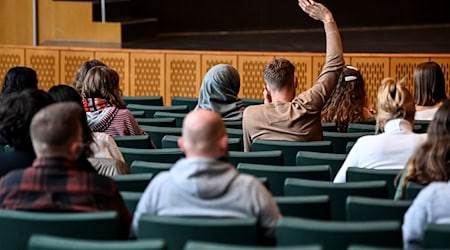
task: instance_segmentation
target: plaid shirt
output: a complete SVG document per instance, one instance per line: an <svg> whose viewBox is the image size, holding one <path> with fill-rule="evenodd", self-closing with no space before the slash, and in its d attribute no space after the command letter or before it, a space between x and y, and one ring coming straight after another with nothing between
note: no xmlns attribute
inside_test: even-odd
<svg viewBox="0 0 450 250"><path fill-rule="evenodd" d="M24 169L12 171L0 179L0 208L4 209L21 210L25 210L79 212L90 212L110 210L117 211L119 215L121 223L121 237L127 237L130 225L131 217L113 180L107 177L99 175L94 172L90 172L79 169L75 162L67 160L63 158L37 158L33 163L31 167Z"/></svg>

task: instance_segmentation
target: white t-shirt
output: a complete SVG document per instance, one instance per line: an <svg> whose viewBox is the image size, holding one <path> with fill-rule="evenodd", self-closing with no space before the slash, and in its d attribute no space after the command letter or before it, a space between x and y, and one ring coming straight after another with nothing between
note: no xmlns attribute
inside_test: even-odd
<svg viewBox="0 0 450 250"><path fill-rule="evenodd" d="M403 169L405 165L418 146L424 143L426 139L426 134L416 134L412 132L412 127L410 123L403 119L395 119L387 122L384 128L385 132L381 134L364 136L358 139L354 146L353 146L346 159L336 176L334 180L335 183L342 183L346 182L346 172L349 167L358 167L363 168L384 170L391 169Z"/></svg>

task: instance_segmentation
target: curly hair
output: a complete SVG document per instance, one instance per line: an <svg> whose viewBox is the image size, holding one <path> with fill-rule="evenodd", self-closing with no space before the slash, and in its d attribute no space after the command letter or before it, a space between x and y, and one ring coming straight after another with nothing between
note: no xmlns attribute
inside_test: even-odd
<svg viewBox="0 0 450 250"><path fill-rule="evenodd" d="M122 92L119 85L119 77L118 73L114 70L106 66L95 66L88 71L82 85L80 94L84 98L100 98L108 100L110 103L120 109L127 107L121 97L122 96Z"/></svg>
<svg viewBox="0 0 450 250"><path fill-rule="evenodd" d="M355 68L350 66L346 66L341 73L336 87L322 109L322 122L332 122L336 123L337 130L341 132L346 132L348 127L349 123L365 122L366 118L364 114L364 109L366 106L366 101L365 82L360 72Z"/></svg>
<svg viewBox="0 0 450 250"><path fill-rule="evenodd" d="M18 150L29 151L33 150L29 130L33 116L41 109L46 106L53 103L51 96L47 93L41 90L33 89L28 89L18 93L13 93L3 99L0 106L0 135L6 140L9 145Z"/></svg>
<svg viewBox="0 0 450 250"><path fill-rule="evenodd" d="M14 67L10 68L5 76L3 83L2 90L1 89L2 96L15 92L19 92L26 89L37 89L38 83L37 74L33 69L26 67Z"/></svg>
<svg viewBox="0 0 450 250"><path fill-rule="evenodd" d="M404 80L396 82L393 78L386 78L382 80L381 85L378 92L377 101L377 112L376 121L377 127L376 132L380 127L384 127L384 124L390 120L401 118L413 123L414 119L415 109L415 105L414 100L409 90L402 85Z"/></svg>

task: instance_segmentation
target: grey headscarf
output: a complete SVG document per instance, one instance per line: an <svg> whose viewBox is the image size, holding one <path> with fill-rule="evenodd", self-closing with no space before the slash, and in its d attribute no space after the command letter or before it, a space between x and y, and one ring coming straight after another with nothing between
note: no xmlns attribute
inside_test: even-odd
<svg viewBox="0 0 450 250"><path fill-rule="evenodd" d="M203 80L199 95L198 103L196 108L208 109L218 113L221 115L224 121L237 121L242 120L242 114L245 107L241 101L237 96L240 89L240 77L238 71L230 65L224 64L218 64L211 68L206 74Z"/></svg>

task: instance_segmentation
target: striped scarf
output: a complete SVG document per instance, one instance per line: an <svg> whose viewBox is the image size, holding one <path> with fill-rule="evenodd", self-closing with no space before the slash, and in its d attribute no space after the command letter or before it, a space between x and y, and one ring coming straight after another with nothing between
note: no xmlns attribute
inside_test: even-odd
<svg viewBox="0 0 450 250"><path fill-rule="evenodd" d="M85 98L81 101L83 101L83 107L86 113L87 112L92 112L105 109L105 108L109 107L113 107L113 106L107 99L97 98Z"/></svg>

